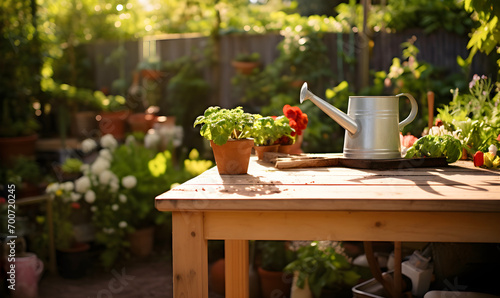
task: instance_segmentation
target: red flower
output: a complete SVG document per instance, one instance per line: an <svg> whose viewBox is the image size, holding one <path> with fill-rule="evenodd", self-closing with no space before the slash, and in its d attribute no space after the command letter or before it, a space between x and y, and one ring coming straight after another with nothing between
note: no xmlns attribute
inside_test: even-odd
<svg viewBox="0 0 500 298"><path fill-rule="evenodd" d="M484 153L480 151L477 151L474 155L473 160L474 166L479 167L483 166L484 164Z"/></svg>
<svg viewBox="0 0 500 298"><path fill-rule="evenodd" d="M499 134L496 140L500 142L500 134Z"/></svg>
<svg viewBox="0 0 500 298"><path fill-rule="evenodd" d="M439 126L438 127L443 125L443 121L442 120L438 118L438 119L435 120L435 126Z"/></svg>
<svg viewBox="0 0 500 298"><path fill-rule="evenodd" d="M291 108L291 106L287 104L283 108L283 112L286 117L290 119L295 119L297 117L296 114L296 110Z"/></svg>
<svg viewBox="0 0 500 298"><path fill-rule="evenodd" d="M6 199L4 197L0 197L0 204L2 204L6 203Z"/></svg>
<svg viewBox="0 0 500 298"><path fill-rule="evenodd" d="M295 136L298 132L297 126L298 126L294 119L289 119L289 121L290 127L294 129L296 131L292 131L291 136Z"/></svg>
<svg viewBox="0 0 500 298"><path fill-rule="evenodd" d="M81 207L79 203L75 202L74 201L71 205L72 208L75 209L80 209L80 207Z"/></svg>
<svg viewBox="0 0 500 298"><path fill-rule="evenodd" d="M290 126L296 131L291 134L293 136L297 135L301 135L303 130L307 127L308 121L308 116L300 110L300 108L295 106L293 107L287 104L283 107L283 111L284 115L288 118L290 122Z"/></svg>

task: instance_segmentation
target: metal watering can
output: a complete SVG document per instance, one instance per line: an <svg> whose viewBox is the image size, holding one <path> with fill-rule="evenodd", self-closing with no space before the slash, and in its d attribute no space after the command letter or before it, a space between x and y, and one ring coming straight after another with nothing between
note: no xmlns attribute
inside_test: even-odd
<svg viewBox="0 0 500 298"><path fill-rule="evenodd" d="M402 93L395 96L349 96L348 109L347 114L318 97L308 90L307 83L303 83L300 93L300 102L310 99L317 106L346 130L345 134L343 154L345 158L360 159L394 159L401 158L400 137L399 133L403 128L414 120L418 111L418 106L416 101L412 95L406 93ZM405 96L410 99L411 107L411 112L407 118L399 122L399 96Z"/></svg>

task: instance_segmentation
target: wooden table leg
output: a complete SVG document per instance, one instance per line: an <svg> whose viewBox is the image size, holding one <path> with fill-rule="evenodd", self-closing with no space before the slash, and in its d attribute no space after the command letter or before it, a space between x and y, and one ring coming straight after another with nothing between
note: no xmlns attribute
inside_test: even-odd
<svg viewBox="0 0 500 298"><path fill-rule="evenodd" d="M204 224L202 212L172 212L173 236L172 234L173 241L172 245L173 253L173 295L175 298L186 297L193 297L208 298L208 258L207 241L204 236Z"/></svg>
<svg viewBox="0 0 500 298"><path fill-rule="evenodd" d="M249 298L249 251L248 240L225 240L225 297L232 297Z"/></svg>
<svg viewBox="0 0 500 298"><path fill-rule="evenodd" d="M395 241L394 244L394 293L395 297L402 297L402 269L401 265L402 259L402 243L398 241Z"/></svg>

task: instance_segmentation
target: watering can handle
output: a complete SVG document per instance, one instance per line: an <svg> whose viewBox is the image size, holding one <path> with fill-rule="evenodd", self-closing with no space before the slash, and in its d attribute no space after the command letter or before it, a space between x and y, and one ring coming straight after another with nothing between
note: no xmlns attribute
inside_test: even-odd
<svg viewBox="0 0 500 298"><path fill-rule="evenodd" d="M411 106L411 110L409 115L407 118L400 122L398 126L400 132L406 125L407 125L412 122L415 118L417 114L418 110L418 106L417 102L414 97L410 94L406 93L402 93L395 96L399 97L401 96L405 96L409 99L410 99Z"/></svg>
<svg viewBox="0 0 500 298"><path fill-rule="evenodd" d="M38 279L42 278L41 277L41 275L44 269L44 265L43 261L38 258L36 258L37 268L35 270L37 271L35 272Z"/></svg>

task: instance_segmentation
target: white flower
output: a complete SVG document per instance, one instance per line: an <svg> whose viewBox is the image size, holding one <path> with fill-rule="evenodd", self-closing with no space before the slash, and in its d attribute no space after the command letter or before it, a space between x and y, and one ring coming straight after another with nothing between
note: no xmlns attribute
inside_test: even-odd
<svg viewBox="0 0 500 298"><path fill-rule="evenodd" d="M92 212L96 212L98 208L96 207L98 206L93 205L95 206L91 206L90 209Z"/></svg>
<svg viewBox="0 0 500 298"><path fill-rule="evenodd" d="M59 183L55 182L56 183L52 183L47 186L46 191L48 193L55 193L59 188Z"/></svg>
<svg viewBox="0 0 500 298"><path fill-rule="evenodd" d="M95 192L91 190L88 190L85 194L84 198L87 203L91 204L95 201L96 197Z"/></svg>
<svg viewBox="0 0 500 298"><path fill-rule="evenodd" d="M130 189L136 186L137 182L137 178L132 175L130 175L122 178L122 184L125 188Z"/></svg>
<svg viewBox="0 0 500 298"><path fill-rule="evenodd" d="M101 138L100 143L103 148L105 148L109 149L113 151L117 146L118 148L118 143L116 139L111 134L107 134L102 137Z"/></svg>
<svg viewBox="0 0 500 298"><path fill-rule="evenodd" d="M105 148L106 149L101 149L99 152L99 156L104 158L108 160L109 161L111 161L113 158L112 154L110 150Z"/></svg>
<svg viewBox="0 0 500 298"><path fill-rule="evenodd" d="M82 141L81 147L82 145L82 150L84 153L88 153L94 150L97 146L97 144L95 140L89 138Z"/></svg>
<svg viewBox="0 0 500 298"><path fill-rule="evenodd" d="M127 202L127 198L124 194L120 194L119 196L119 200L121 203L125 203Z"/></svg>
<svg viewBox="0 0 500 298"><path fill-rule="evenodd" d="M72 191L70 195L71 197L71 201L76 202L80 200L82 195L78 193L73 192Z"/></svg>
<svg viewBox="0 0 500 298"><path fill-rule="evenodd" d="M68 182L65 182L62 186L65 191L70 192L74 190L74 183L70 181L66 181Z"/></svg>
<svg viewBox="0 0 500 298"><path fill-rule="evenodd" d="M120 221L118 225L121 229L122 227L122 229L127 227L129 225L124 221Z"/></svg>
<svg viewBox="0 0 500 298"><path fill-rule="evenodd" d="M88 164L82 164L80 168L80 170L83 174L84 175L88 175L90 170L90 165Z"/></svg>
<svg viewBox="0 0 500 298"><path fill-rule="evenodd" d="M99 183L102 184L106 185L110 183L112 179L114 174L109 170L105 170L99 174Z"/></svg>
<svg viewBox="0 0 500 298"><path fill-rule="evenodd" d="M91 166L91 172L96 175L98 175L104 171L105 170L109 169L110 165L110 161L102 157L98 157Z"/></svg>
<svg viewBox="0 0 500 298"><path fill-rule="evenodd" d="M493 144L489 146L489 153L493 155L494 156L495 156L498 150L496 146Z"/></svg>
<svg viewBox="0 0 500 298"><path fill-rule="evenodd" d="M114 233L115 230L112 228L103 228L103 232L107 234L111 234Z"/></svg>
<svg viewBox="0 0 500 298"><path fill-rule="evenodd" d="M75 181L75 190L80 193L84 193L88 191L90 189L91 185L91 184L90 180L88 176L82 176Z"/></svg>
<svg viewBox="0 0 500 298"><path fill-rule="evenodd" d="M119 184L118 180L114 181L115 180L111 181L109 185L110 189L110 190L112 193L116 193L117 192L119 188Z"/></svg>
<svg viewBox="0 0 500 298"><path fill-rule="evenodd" d="M158 134L154 133L150 134L149 133L145 135L144 142L144 146L147 148L154 148L159 144L160 140L160 138Z"/></svg>
<svg viewBox="0 0 500 298"><path fill-rule="evenodd" d="M120 207L116 204L113 204L111 207L111 208L113 211L117 211L119 208Z"/></svg>

